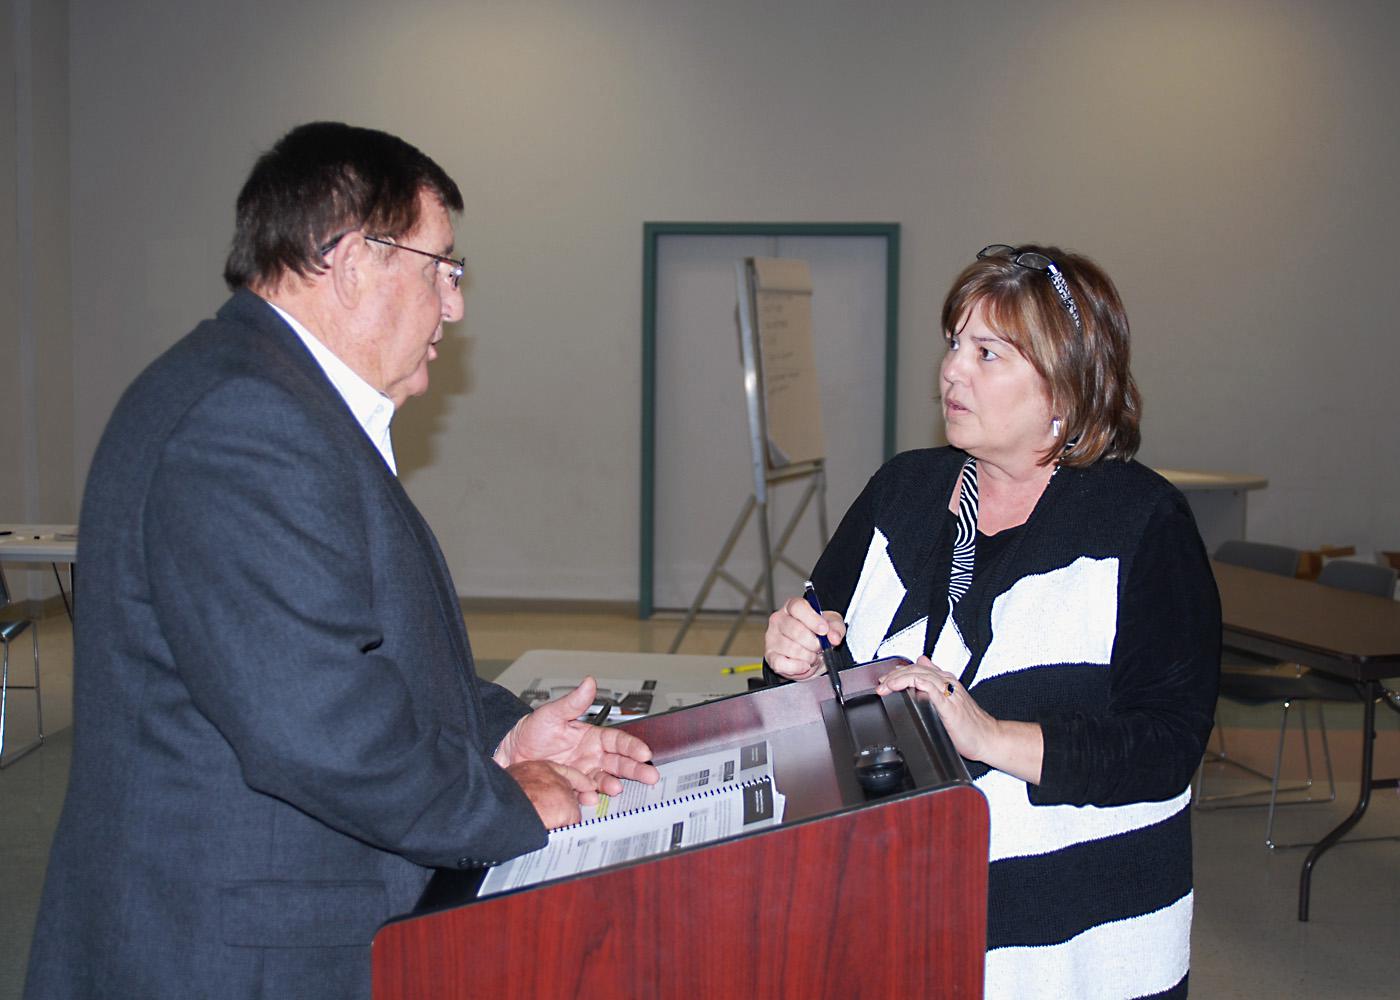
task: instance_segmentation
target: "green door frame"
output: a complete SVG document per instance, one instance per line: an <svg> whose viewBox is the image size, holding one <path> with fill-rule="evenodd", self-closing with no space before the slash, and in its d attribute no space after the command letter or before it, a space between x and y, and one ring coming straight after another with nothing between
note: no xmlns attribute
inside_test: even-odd
<svg viewBox="0 0 1400 1000"><path fill-rule="evenodd" d="M655 444L657 261L660 238L670 236L867 237L884 238L886 245L885 313L885 365L883 451L886 461L895 454L900 250L900 223L744 223L646 222L643 227L642 350L641 479L640 558L638 614L643 619L653 614L655 506Z"/></svg>

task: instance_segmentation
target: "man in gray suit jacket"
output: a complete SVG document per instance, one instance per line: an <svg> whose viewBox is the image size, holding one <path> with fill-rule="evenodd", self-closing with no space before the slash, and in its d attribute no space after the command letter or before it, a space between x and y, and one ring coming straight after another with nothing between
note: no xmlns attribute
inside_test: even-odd
<svg viewBox="0 0 1400 1000"><path fill-rule="evenodd" d="M383 920L411 909L434 868L490 864L543 845L547 828L578 819L578 803L620 789L619 777L656 781L647 748L633 736L574 722L594 697L593 682L533 713L505 690L477 679L455 588L435 539L395 477L389 419L408 397L424 392L443 326L463 312L449 211L463 208L455 183L428 157L392 135L329 122L296 128L259 160L239 197L235 240L224 275L234 294L221 310L155 361L122 396L94 457L82 509L83 556L75 629L75 723L71 782L52 852L30 959L27 998L368 997L370 938Z"/></svg>

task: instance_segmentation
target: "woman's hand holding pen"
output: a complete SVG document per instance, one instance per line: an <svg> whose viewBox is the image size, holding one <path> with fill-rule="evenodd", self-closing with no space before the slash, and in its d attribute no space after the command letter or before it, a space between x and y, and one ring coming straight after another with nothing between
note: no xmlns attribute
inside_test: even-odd
<svg viewBox="0 0 1400 1000"><path fill-rule="evenodd" d="M548 761L579 773L587 781L583 784L573 781L580 802L586 805L596 802L599 791L612 795L622 792L622 777L653 785L659 778L656 769L650 764L651 750L642 740L620 729L596 726L577 721L593 703L597 689L595 680L588 676L574 691L539 707L519 721L503 740L493 756L497 763L508 769L524 761Z"/></svg>
<svg viewBox="0 0 1400 1000"><path fill-rule="evenodd" d="M841 645L847 626L838 612L827 611L819 615L802 596L790 599L771 615L765 637L765 657L771 669L780 675L795 680L806 680L821 674L823 666L820 636L824 635L832 646Z"/></svg>

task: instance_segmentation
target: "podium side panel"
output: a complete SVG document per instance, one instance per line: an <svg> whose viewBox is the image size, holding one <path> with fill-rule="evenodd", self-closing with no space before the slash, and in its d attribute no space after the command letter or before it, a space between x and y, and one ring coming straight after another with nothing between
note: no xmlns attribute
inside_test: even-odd
<svg viewBox="0 0 1400 1000"><path fill-rule="evenodd" d="M709 846L385 925L372 946L375 1000L450 1000L492 997L548 998L778 996L890 997L895 996L981 997L985 945L988 823L985 800L974 788L962 785L886 802Z"/></svg>

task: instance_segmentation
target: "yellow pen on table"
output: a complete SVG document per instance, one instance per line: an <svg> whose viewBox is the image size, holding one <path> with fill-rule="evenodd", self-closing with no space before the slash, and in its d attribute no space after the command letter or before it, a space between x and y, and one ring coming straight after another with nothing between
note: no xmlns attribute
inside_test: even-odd
<svg viewBox="0 0 1400 1000"><path fill-rule="evenodd" d="M725 667L721 669L721 674L731 674L752 672L761 670L764 665L760 662L756 663L749 663Z"/></svg>

